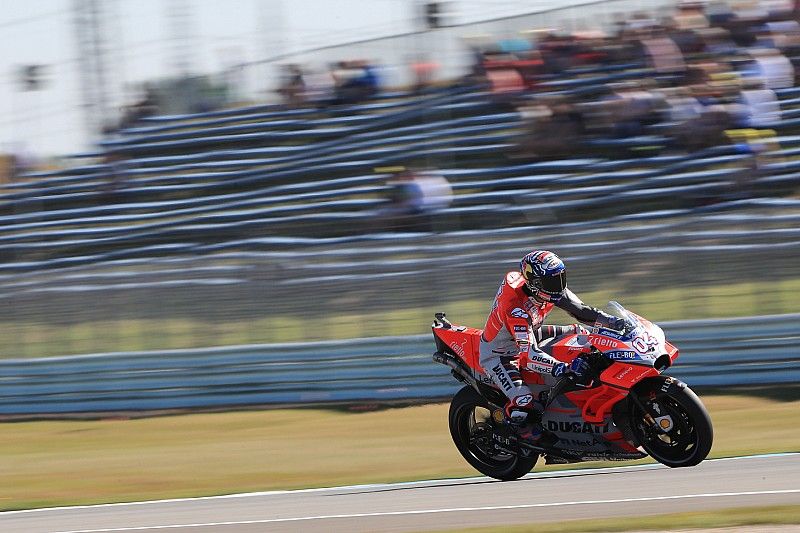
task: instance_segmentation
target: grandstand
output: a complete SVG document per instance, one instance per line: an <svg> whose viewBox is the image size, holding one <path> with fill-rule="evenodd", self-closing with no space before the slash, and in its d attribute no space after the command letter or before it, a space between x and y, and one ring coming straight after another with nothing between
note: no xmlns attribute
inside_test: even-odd
<svg viewBox="0 0 800 533"><path fill-rule="evenodd" d="M574 286L633 299L640 292L681 286L691 277L691 287L760 280L766 270L775 279L791 281L797 275L800 163L800 88L777 89L782 119L765 127L777 135L754 175L754 153L732 143L690 153L674 149L663 124L654 124L644 135L622 138L588 137L569 159L519 161L507 157L522 133L523 117L512 105L481 87L464 83L441 87L422 95L391 91L362 104L323 109L259 105L190 115L149 117L103 141L97 151L74 156L83 163L61 171L32 173L4 186L0 231L0 299L0 318L21 326L22 335L6 339L7 357L134 348L152 336L155 348L337 337L333 315L349 317L348 334L381 335L387 327L368 318L387 309L409 311L391 318L406 321L397 332L422 332L429 307L478 298L488 303L503 270L531 246L554 248L569 261ZM433 167L451 183L455 195L451 206L430 214L429 231L408 231L381 223L389 175L375 170L394 165ZM538 94L590 96L619 80L657 75L646 65L626 63L571 69L540 85ZM85 330L72 346L48 335L49 326ZM704 316L703 303L687 298L674 309L674 316ZM783 298L765 298L759 313L797 310ZM323 321L328 325L286 333L287 323ZM226 324L251 323L246 336L225 335ZM761 252L758 273L742 258ZM151 321L130 332L137 320ZM191 324L182 331L173 320Z"/></svg>

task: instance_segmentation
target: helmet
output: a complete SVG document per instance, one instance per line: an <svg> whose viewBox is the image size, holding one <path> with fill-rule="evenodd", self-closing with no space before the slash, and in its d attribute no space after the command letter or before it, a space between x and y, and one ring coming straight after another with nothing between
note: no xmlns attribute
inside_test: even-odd
<svg viewBox="0 0 800 533"><path fill-rule="evenodd" d="M558 302L567 286L565 266L562 260L552 252L544 250L537 250L529 253L523 257L520 263L520 271L532 296L539 302Z"/></svg>

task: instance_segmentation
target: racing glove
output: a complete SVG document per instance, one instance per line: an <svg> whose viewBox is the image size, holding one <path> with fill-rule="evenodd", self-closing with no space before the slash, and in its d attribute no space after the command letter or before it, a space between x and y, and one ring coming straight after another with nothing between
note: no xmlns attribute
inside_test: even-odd
<svg viewBox="0 0 800 533"><path fill-rule="evenodd" d="M618 331L622 331L625 327L625 321L621 318L611 315L606 314L601 312L598 317L597 323L603 327Z"/></svg>
<svg viewBox="0 0 800 533"><path fill-rule="evenodd" d="M585 376L589 372L590 368L589 362L582 356L578 356L569 363L569 364L561 362L557 363L553 366L552 375L555 377L560 377L568 373L572 373L579 379Z"/></svg>

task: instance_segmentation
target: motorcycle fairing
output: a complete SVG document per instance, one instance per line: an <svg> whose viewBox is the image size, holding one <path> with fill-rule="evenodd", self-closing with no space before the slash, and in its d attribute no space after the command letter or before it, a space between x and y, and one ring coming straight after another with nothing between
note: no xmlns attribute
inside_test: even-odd
<svg viewBox="0 0 800 533"><path fill-rule="evenodd" d="M457 356L462 360L474 371L483 374L483 370L480 365L479 360L480 336L483 330L455 325L449 328L439 327L433 327L434 336L443 344L439 349L446 347L446 351Z"/></svg>
<svg viewBox="0 0 800 533"><path fill-rule="evenodd" d="M639 450L628 443L622 432L614 423L609 407L603 411L602 417L591 420L586 416L587 408L599 397L605 400L610 400L612 405L624 397L627 391L621 396L614 394L607 397L603 394L597 395L597 389L589 389L581 391L569 392L556 398L548 407L542 418L542 426L560 438L553 450L570 456L583 458L599 454L605 458L612 459L622 455L629 459L633 455L640 457L645 456ZM531 385L532 390L536 393L548 387Z"/></svg>

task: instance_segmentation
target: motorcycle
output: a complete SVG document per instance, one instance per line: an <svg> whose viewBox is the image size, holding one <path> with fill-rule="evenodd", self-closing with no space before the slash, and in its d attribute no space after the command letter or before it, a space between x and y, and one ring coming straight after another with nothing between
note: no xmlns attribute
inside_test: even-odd
<svg viewBox="0 0 800 533"><path fill-rule="evenodd" d="M432 329L436 346L433 361L449 366L455 379L467 384L453 396L449 411L449 427L452 438L461 455L482 474L501 480L514 480L530 472L541 456L549 464L604 460L633 460L649 456L668 467L687 467L697 465L707 457L713 443L713 428L708 412L696 394L683 382L663 374L678 357L679 350L667 341L661 328L615 302L609 302L609 311L625 321L622 330L613 330L597 324L578 333L567 334L541 343L540 348L562 362L568 363L580 354L587 358L590 370L579 381L573 373L556 379L527 370L527 353L519 360L520 376L546 407L541 421L546 437L535 445L518 438L503 412L507 399L479 365L480 330L450 323L444 313L436 313Z"/></svg>

